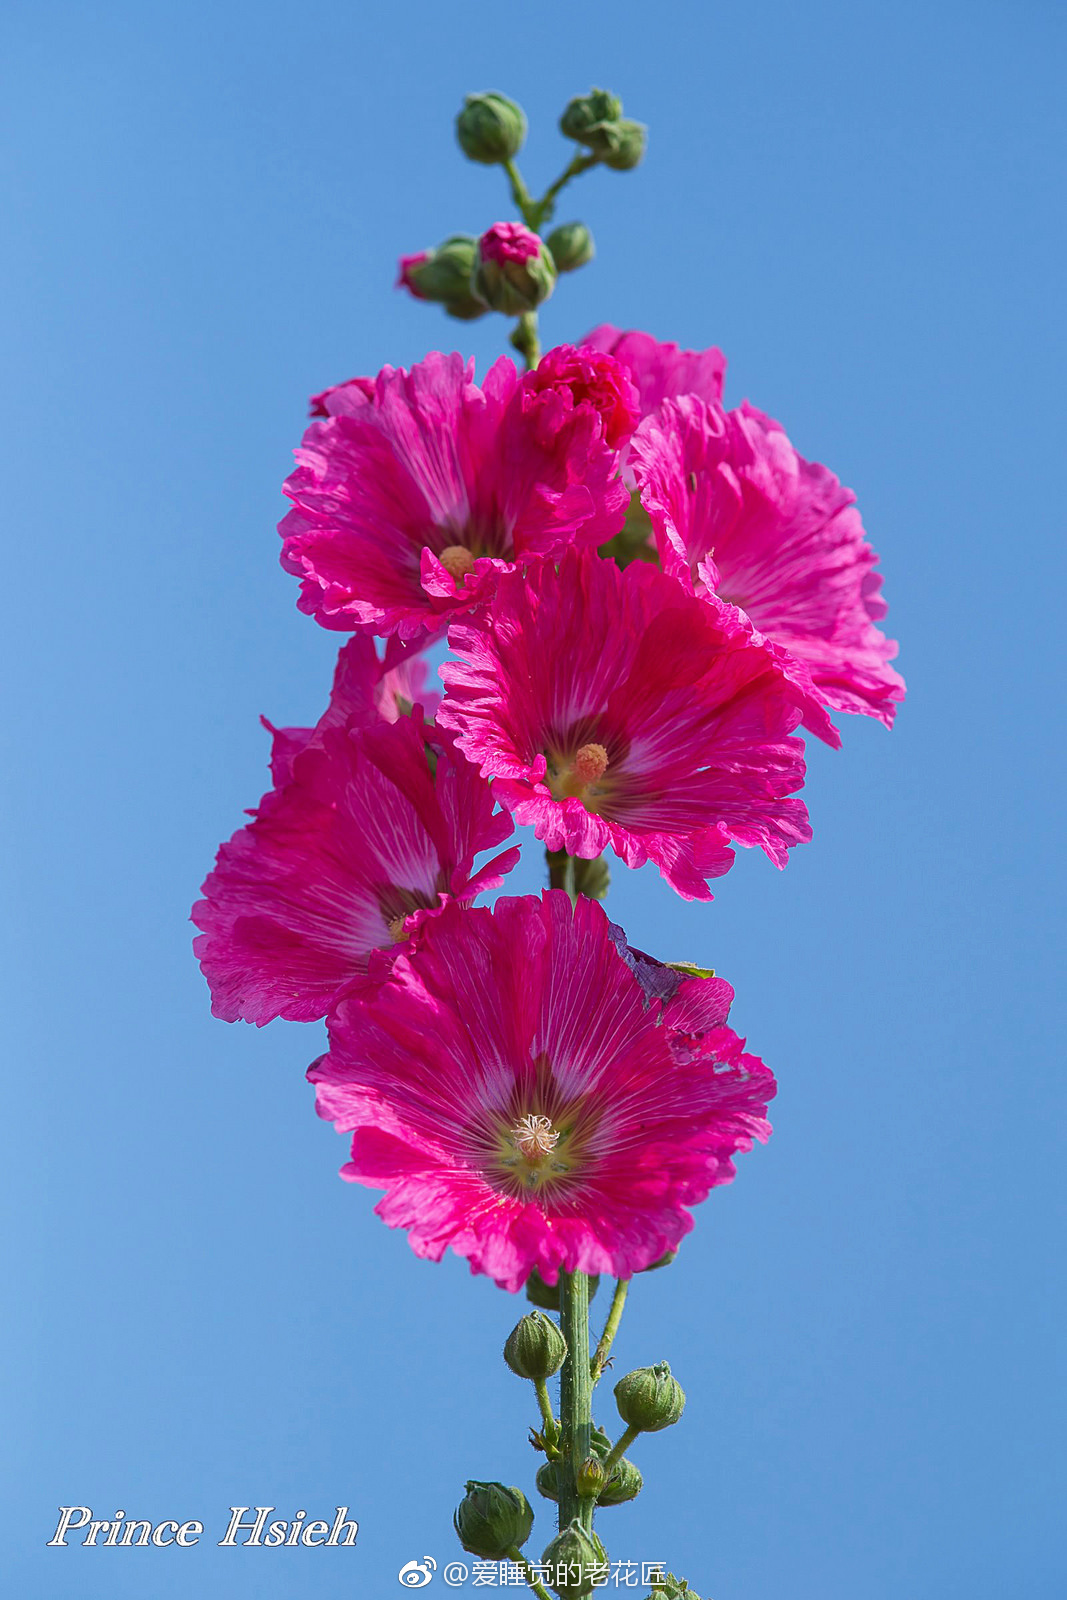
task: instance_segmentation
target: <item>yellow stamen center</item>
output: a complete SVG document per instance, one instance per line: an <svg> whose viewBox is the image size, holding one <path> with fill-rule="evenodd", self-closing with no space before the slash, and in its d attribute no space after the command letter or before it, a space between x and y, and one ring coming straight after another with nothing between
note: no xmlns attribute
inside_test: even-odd
<svg viewBox="0 0 1067 1600"><path fill-rule="evenodd" d="M405 930L405 916L398 915L388 920L387 927L390 936L394 943L404 942L407 936Z"/></svg>
<svg viewBox="0 0 1067 1600"><path fill-rule="evenodd" d="M470 549L461 545L450 545L440 552L438 559L458 586L462 584L465 578L474 570L476 558Z"/></svg>
<svg viewBox="0 0 1067 1600"><path fill-rule="evenodd" d="M573 769L576 777L584 784L597 782L605 773L609 764L608 754L604 746L598 743L588 743L578 748L573 761Z"/></svg>
<svg viewBox="0 0 1067 1600"><path fill-rule="evenodd" d="M592 742L581 745L574 754L567 756L550 751L546 752L547 762L547 781L553 796L557 801L572 798L580 800L588 810L595 812L605 793L602 782L611 762L606 749L601 743Z"/></svg>

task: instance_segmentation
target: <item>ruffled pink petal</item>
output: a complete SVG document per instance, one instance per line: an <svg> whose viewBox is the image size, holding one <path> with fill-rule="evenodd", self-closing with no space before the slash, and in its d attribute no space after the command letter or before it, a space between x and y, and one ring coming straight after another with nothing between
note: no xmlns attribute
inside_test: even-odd
<svg viewBox="0 0 1067 1600"><path fill-rule="evenodd" d="M711 592L743 609L756 627L783 653L782 666L800 688L808 687L805 724L831 745L841 741L820 706L869 714L891 726L905 683L889 663L897 648L874 624L885 613L875 555L866 539L853 497L826 468L799 457L779 425L747 405L731 413L691 396L667 402L636 431L631 446L631 462L644 507L650 515L663 568L693 592Z"/></svg>

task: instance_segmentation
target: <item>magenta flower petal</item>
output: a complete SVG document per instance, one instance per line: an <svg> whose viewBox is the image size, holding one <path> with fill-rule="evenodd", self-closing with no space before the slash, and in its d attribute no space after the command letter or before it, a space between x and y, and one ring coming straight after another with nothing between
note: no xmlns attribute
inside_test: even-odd
<svg viewBox="0 0 1067 1600"><path fill-rule="evenodd" d="M449 735L425 727L421 708L391 721L368 706L368 672L359 669L365 641L353 640L342 653L330 707L315 729L276 732L272 764L275 787L261 802L250 823L223 845L191 916L201 931L193 946L212 991L214 1014L228 1021L242 1019L262 1025L276 1017L307 1022L325 1015L347 984L367 971L373 951L393 949L407 935L406 918L453 897L464 900L497 885L519 858L516 847L475 871L476 856L499 845L514 830L510 815L496 811L489 787L453 749Z"/></svg>
<svg viewBox="0 0 1067 1600"><path fill-rule="evenodd" d="M780 866L793 845L810 837L806 808L793 794L804 782L803 742L789 736L809 706L802 689L782 672L776 653L736 608L694 596L656 569L638 562L621 573L614 563L571 550L562 560L501 576L492 604L475 620L454 624L448 638L460 659L440 669L447 689L436 720L454 731L457 745L494 785L494 793L552 849L591 859L609 846L631 867L652 859L672 886L686 898L711 899L705 879L727 871L733 860L731 842L760 846Z"/></svg>
<svg viewBox="0 0 1067 1600"><path fill-rule="evenodd" d="M905 683L889 663L897 648L874 624L885 614L875 554L868 542L852 495L827 468L800 457L779 425L747 404L732 412L689 396L666 403L640 426L631 443L630 461L643 503L650 516L664 569L696 593L710 591L745 610L754 625L794 660L818 701L840 711L864 712L891 726ZM809 717L809 727L831 742L840 742L825 716L823 727Z"/></svg>
<svg viewBox="0 0 1067 1600"><path fill-rule="evenodd" d="M295 507L282 522L282 565L302 580L300 606L326 627L424 639L441 630L451 616L488 598L498 573L533 555L556 557L571 543L596 546L619 530L626 509L627 493L616 476L617 452L605 442L603 421L593 405L576 403L562 381L546 388L520 376L511 360L500 358L479 387L473 380L473 364L434 352L410 370L383 369L369 403L356 403L311 424L297 453L298 467L284 486Z"/></svg>
<svg viewBox="0 0 1067 1600"><path fill-rule="evenodd" d="M373 398L375 390L375 379L367 377L355 377L342 383L330 387L310 397L309 404L309 416L314 417L348 414L366 404Z"/></svg>
<svg viewBox="0 0 1067 1600"><path fill-rule="evenodd" d="M610 354L628 370L636 387L641 417L649 416L666 399L691 393L710 401L718 402L722 400L726 361L721 351L714 347L701 351L682 350L677 344L658 342L646 333L637 330L621 331L608 323L597 327L582 340L583 346Z"/></svg>
<svg viewBox="0 0 1067 1600"><path fill-rule="evenodd" d="M766 1108L776 1089L772 1074L725 1025L722 980L685 979L671 1000L650 999L618 949L604 911L595 903L551 891L539 898L502 899L493 912L450 904L425 924L381 985L345 996L330 1019L330 1052L310 1069L320 1114L354 1136L344 1178L386 1191L376 1211L391 1226L406 1229L414 1253L438 1261L449 1248L506 1289L517 1290L535 1267L549 1283L563 1270L630 1276L675 1247L694 1222L689 1208L735 1175L733 1156L769 1136ZM708 983L716 992L705 1005L699 991Z"/></svg>

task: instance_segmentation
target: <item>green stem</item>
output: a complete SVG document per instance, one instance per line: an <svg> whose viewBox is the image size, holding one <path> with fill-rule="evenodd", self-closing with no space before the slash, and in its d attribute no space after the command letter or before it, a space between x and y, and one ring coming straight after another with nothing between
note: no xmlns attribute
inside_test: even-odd
<svg viewBox="0 0 1067 1600"><path fill-rule="evenodd" d="M537 367L541 351L538 328L538 311L530 311L520 315L518 322L510 337L510 344L523 355L528 371Z"/></svg>
<svg viewBox="0 0 1067 1600"><path fill-rule="evenodd" d="M592 1531L594 1499L578 1495L577 1470L590 1455L592 1390L589 1349L589 1280L583 1272L568 1273L561 1271L559 1275L560 1295L560 1325L568 1346L568 1354L560 1375L560 1416L565 1452L559 1463L559 1530L564 1530L576 1516L587 1531Z"/></svg>
<svg viewBox="0 0 1067 1600"><path fill-rule="evenodd" d="M531 204L531 215L524 217L528 224L536 231L543 222L551 218L556 197L571 180L598 164L598 156L588 153L577 153L560 176L545 192L540 201Z"/></svg>
<svg viewBox="0 0 1067 1600"><path fill-rule="evenodd" d="M508 178L512 197L526 224L536 232L539 208L537 203L533 201L514 159L509 159L501 163Z"/></svg>
<svg viewBox="0 0 1067 1600"><path fill-rule="evenodd" d="M594 1385L598 1382L607 1364L609 1354L621 1320L631 1279L623 1278L617 1281L608 1316L591 1364L591 1378Z"/></svg>
<svg viewBox="0 0 1067 1600"><path fill-rule="evenodd" d="M507 1550L507 1556L522 1569L528 1585L540 1600L553 1600L542 1584L533 1575L531 1566L518 1548L514 1546Z"/></svg>
<svg viewBox="0 0 1067 1600"><path fill-rule="evenodd" d="M573 905L577 903L578 892L575 885L574 870L574 859L564 851L552 851L546 849L546 860L548 867L550 888L563 888L570 897Z"/></svg>
<svg viewBox="0 0 1067 1600"><path fill-rule="evenodd" d="M625 1452L640 1433L640 1429L630 1425L626 1429L602 1463L605 1481L609 1478L612 1471Z"/></svg>
<svg viewBox="0 0 1067 1600"><path fill-rule="evenodd" d="M547 1386L546 1379L534 1379L534 1386L543 1424L543 1436L547 1444L554 1445L558 1440L558 1427L554 1414Z"/></svg>

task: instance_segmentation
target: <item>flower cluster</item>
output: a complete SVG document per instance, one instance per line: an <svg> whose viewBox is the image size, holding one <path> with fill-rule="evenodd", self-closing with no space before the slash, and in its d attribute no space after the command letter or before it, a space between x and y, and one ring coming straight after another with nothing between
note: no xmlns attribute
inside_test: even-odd
<svg viewBox="0 0 1067 1600"><path fill-rule="evenodd" d="M804 730L839 746L831 712L862 713L890 725L904 692L882 621L881 580L852 495L829 469L801 457L779 424L750 405L725 406L725 359L603 324L578 344L538 350L535 311L563 272L591 258L591 236L581 222L555 230L556 252L537 233L570 175L596 165L625 171L645 134L606 90L570 102L560 127L579 149L563 178L535 203L513 167L527 127L521 108L497 93L468 97L456 129L470 159L506 167L522 217L401 259L400 286L460 317L494 309L515 317L526 370L504 356L477 382L472 361L444 352L322 390L284 488L292 507L280 525L283 567L300 580L299 608L344 635L329 706L314 728L273 730L272 789L220 853L193 913L215 1013L228 1020L327 1020L331 1049L311 1070L320 1112L353 1137L345 1177L386 1190L378 1212L435 1260L449 1247L508 1288L569 1272L632 1274L675 1246L691 1221L688 1207L733 1174L732 1154L762 1136L774 1079L727 1028L728 986L636 959L593 900L606 886L606 851L634 869L650 861L679 896L706 901L740 846L757 846L779 867L812 834L804 801ZM503 883L520 850L502 847L518 823L546 846L553 891L484 908L474 902ZM425 650L444 644L443 696L427 692Z"/></svg>
<svg viewBox="0 0 1067 1600"><path fill-rule="evenodd" d="M827 469L800 458L779 426L750 406L723 409L724 358L601 326L580 345L554 348L526 373L502 357L478 385L470 362L441 354L321 393L286 489L294 508L281 524L284 567L301 578L300 606L326 627L347 632L328 709L314 729L274 731L273 789L222 851L193 915L216 1014L229 1020L328 1019L331 1051L312 1069L320 1112L354 1137L345 1177L386 1189L378 1212L434 1259L449 1246L508 1288L562 1269L630 1274L674 1247L691 1222L687 1206L734 1174L730 1156L763 1135L773 1079L725 1027L729 990L719 980L690 978L668 997L648 994L598 906L557 893L478 910L470 902L501 883L520 854L515 846L478 863L523 824L552 852L591 862L609 849L631 868L651 860L679 895L705 900L740 846L759 846L779 867L809 835L800 726L839 744L827 707L891 720L903 689L876 621L883 612L875 561L850 495ZM423 648L447 635L443 699L427 694ZM618 539L627 523L644 541L621 552ZM689 1017L682 1050L675 1018Z"/></svg>

